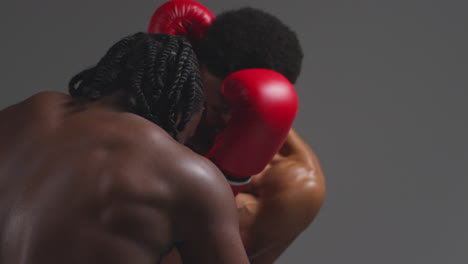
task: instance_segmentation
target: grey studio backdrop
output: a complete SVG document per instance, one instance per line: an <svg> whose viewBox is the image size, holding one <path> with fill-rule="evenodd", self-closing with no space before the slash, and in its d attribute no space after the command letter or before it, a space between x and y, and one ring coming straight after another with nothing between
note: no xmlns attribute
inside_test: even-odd
<svg viewBox="0 0 468 264"><path fill-rule="evenodd" d="M334 264L344 263L387 264L442 263L459 264L468 263L468 142L467 138L468 40L468 1L443 1L383 0L367 1L345 0L249 0L200 0L215 13L247 5L263 9L277 16L298 33L305 55L302 73L296 86L300 99L300 111L294 126L318 154L327 178L328 191L324 207L315 221L294 243L277 262ZM0 109L42 90L66 91L67 82L72 75L96 62L115 41L137 31L145 31L152 11L164 1L148 0L84 0L80 1L62 0L0 0L0 7L0 96Z"/></svg>

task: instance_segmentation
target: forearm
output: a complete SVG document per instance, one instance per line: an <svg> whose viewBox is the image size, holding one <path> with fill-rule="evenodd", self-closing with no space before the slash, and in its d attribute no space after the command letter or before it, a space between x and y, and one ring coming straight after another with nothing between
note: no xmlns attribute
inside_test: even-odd
<svg viewBox="0 0 468 264"><path fill-rule="evenodd" d="M273 263L289 246L294 239L294 236L289 235L290 228L276 228L273 226L279 223L275 222L272 222L273 215L266 210L259 201L258 197L251 194L241 193L236 197L240 226L240 231L247 254L251 263Z"/></svg>

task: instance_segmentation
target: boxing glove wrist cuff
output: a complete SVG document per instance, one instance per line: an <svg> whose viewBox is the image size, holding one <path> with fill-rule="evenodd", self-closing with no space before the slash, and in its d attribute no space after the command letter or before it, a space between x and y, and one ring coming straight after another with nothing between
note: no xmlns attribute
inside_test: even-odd
<svg viewBox="0 0 468 264"><path fill-rule="evenodd" d="M244 178L239 178L233 177L227 174L224 174L226 178L231 186L242 186L248 184L252 180L252 176Z"/></svg>

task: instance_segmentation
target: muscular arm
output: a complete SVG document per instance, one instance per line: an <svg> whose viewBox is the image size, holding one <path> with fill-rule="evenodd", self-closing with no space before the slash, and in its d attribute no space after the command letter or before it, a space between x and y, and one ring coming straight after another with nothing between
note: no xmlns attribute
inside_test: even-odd
<svg viewBox="0 0 468 264"><path fill-rule="evenodd" d="M185 194L182 203L183 212L180 218L181 222L179 225L184 227L182 231L182 240L177 246L181 256L183 263L216 263L237 264L248 263L247 256L240 237L235 202L229 187L220 171L210 162L204 159L204 161L200 161L189 170L191 174L202 174L191 177L197 181L188 181L186 187Z"/></svg>
<svg viewBox="0 0 468 264"><path fill-rule="evenodd" d="M324 177L317 158L310 148L298 135L295 131L291 131L286 142L280 152L266 169L260 174L254 177L249 189L238 195L236 199L239 215L241 235L251 263L271 263L280 256L301 232L305 230L317 214L323 202L325 191Z"/></svg>
<svg viewBox="0 0 468 264"><path fill-rule="evenodd" d="M286 142L276 157L263 172L255 176L248 189L243 193L238 194L236 198L241 236L250 261L256 264L271 264L283 253L300 233L304 231L318 213L323 203L325 192L325 183L324 176L317 157L310 148L299 136L295 131L291 130ZM165 259L162 263L169 264L182 263L178 252L174 250Z"/></svg>

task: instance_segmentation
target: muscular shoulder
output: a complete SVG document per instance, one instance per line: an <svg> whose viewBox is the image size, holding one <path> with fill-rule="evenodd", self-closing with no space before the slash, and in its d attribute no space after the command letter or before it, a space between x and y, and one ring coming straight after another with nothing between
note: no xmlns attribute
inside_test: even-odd
<svg viewBox="0 0 468 264"><path fill-rule="evenodd" d="M236 211L235 202L232 192L223 175L215 165L205 158L194 154L195 156L184 159L179 167L177 177L178 182L176 188L178 194L177 201L177 207L181 216L180 220L181 222L179 226L184 226L188 228L194 225L205 225L216 222L220 219L236 219L235 215Z"/></svg>
<svg viewBox="0 0 468 264"><path fill-rule="evenodd" d="M186 155L178 164L178 176L181 181L179 187L183 197L183 199L189 199L194 202L208 202L208 200L215 197L221 198L228 197L232 197L232 192L224 176L218 168L209 160L189 150L191 153ZM205 200L205 198L209 199Z"/></svg>
<svg viewBox="0 0 468 264"><path fill-rule="evenodd" d="M232 198L232 192L222 172L209 160L176 141L168 134L164 132L159 128L153 128L145 131L138 142L138 150L146 156L150 157L150 163L152 163L152 170L159 175L164 174L164 177L168 182L176 195L176 199L184 206L194 203L201 203L206 202L215 197L221 198L226 197Z"/></svg>
<svg viewBox="0 0 468 264"><path fill-rule="evenodd" d="M315 196L312 198L317 198L324 195L325 187L325 182L323 174L319 164L311 161L306 161L290 157L279 157L268 165L266 169L260 174L253 178L252 186L255 192L261 196L262 194L267 196L280 195L285 195L289 193L295 193L296 195Z"/></svg>

